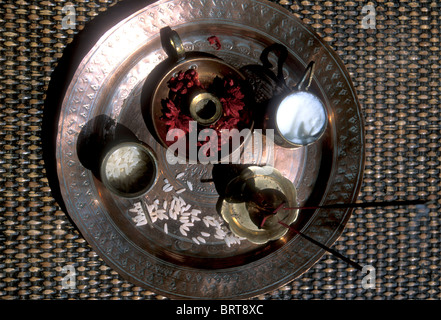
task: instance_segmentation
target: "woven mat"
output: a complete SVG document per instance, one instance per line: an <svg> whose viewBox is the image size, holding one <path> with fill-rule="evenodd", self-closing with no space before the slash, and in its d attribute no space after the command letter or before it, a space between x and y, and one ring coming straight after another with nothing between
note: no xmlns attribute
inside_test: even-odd
<svg viewBox="0 0 441 320"><path fill-rule="evenodd" d="M318 32L340 56L350 72L362 105L366 122L366 169L359 199L365 201L423 197L434 201L427 210L418 211L407 208L391 209L357 209L334 248L353 260L374 267L375 275L366 269L364 274L349 272L346 264L328 254L306 273L289 284L255 299L440 299L440 219L439 215L441 187L440 74L440 47L441 3L429 0L409 1L291 1L276 1ZM53 198L44 167L41 137L44 99L51 75L64 49L85 24L117 2L113 0L81 0L69 2L62 0L30 1L6 1L0 3L0 190L0 298L6 299L166 299L161 296L127 282L103 262L80 235ZM76 30L62 30L63 6L73 4L76 10ZM62 290L63 267L70 264L76 266L76 289ZM362 10L369 3L375 10L375 29L363 29L363 22L372 24L374 20L364 19L370 12ZM375 276L375 288L363 288L363 276Z"/></svg>

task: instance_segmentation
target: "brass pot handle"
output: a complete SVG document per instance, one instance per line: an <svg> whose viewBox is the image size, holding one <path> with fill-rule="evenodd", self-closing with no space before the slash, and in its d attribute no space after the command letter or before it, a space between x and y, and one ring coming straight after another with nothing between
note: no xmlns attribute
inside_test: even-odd
<svg viewBox="0 0 441 320"><path fill-rule="evenodd" d="M170 58L179 61L185 59L185 51L180 37L177 32L173 30L168 26L161 29L160 31L161 43L164 50Z"/></svg>
<svg viewBox="0 0 441 320"><path fill-rule="evenodd" d="M278 57L277 66L277 74L276 78L278 82L281 87L285 88L286 86L283 73L283 66L288 56L288 52L287 48L283 45L278 43L274 43L263 50L261 54L260 59L263 64L263 67L269 71L274 66L269 61L268 57L271 52L275 53Z"/></svg>
<svg viewBox="0 0 441 320"><path fill-rule="evenodd" d="M302 78L299 82L295 87L295 90L302 91L307 91L309 88L312 82L314 76L315 68L315 62L313 61L311 61L308 65Z"/></svg>

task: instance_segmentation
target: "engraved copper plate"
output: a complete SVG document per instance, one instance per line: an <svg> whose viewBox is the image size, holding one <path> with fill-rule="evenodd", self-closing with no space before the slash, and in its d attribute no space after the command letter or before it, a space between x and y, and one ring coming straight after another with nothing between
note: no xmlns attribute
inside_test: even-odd
<svg viewBox="0 0 441 320"><path fill-rule="evenodd" d="M69 215L89 243L104 260L125 278L137 285L172 298L207 299L249 298L277 288L298 277L320 259L324 251L300 237L290 233L279 240L259 245L236 239L228 242L215 235L221 221L218 211L219 193L211 178L215 175L222 175L222 169L212 165L171 165L167 162L165 149L157 143L148 130L141 115L140 96L143 82L150 73L167 56L160 45L159 29L169 25L181 35L186 51L202 51L216 55L237 68L253 63L259 63L260 52L274 42L282 43L290 50L284 69L288 84L296 84L309 61L316 60L316 73L311 89L323 100L330 114L330 124L324 137L317 144L294 150L274 148L274 166L296 186L300 204L324 204L355 201L361 184L364 162L364 143L363 122L359 104L348 73L339 58L315 33L278 5L264 1L250 0L175 0L156 2L133 14L107 31L83 59L64 97L59 118L56 145L57 170L61 193ZM106 115L127 127L142 141L149 145L157 153L159 170L158 182L150 192L140 199L122 199L110 193L79 160L77 153L78 135L88 122L100 115ZM350 210L334 209L299 213L299 227L304 233L329 246L337 240L351 214ZM166 200L169 207L177 190L185 189L180 195L187 206L200 211L192 227L181 233L179 220L157 217L155 222L144 223L140 217L157 201L160 207ZM222 44L220 50L210 44L206 38L216 35ZM174 188L169 192L163 192L165 178ZM267 163L268 154L263 154L258 163ZM191 181L192 191L185 181ZM166 222L168 234L164 230Z"/></svg>

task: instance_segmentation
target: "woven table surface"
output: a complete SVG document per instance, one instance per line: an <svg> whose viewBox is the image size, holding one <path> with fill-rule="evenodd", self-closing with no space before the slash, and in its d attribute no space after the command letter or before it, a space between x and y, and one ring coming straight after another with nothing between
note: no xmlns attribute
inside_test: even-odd
<svg viewBox="0 0 441 320"><path fill-rule="evenodd" d="M360 101L365 119L366 141L366 166L359 201L372 201L425 198L432 201L426 209L404 208L356 209L334 249L365 266L373 266L363 272L356 271L330 254L326 255L306 273L284 286L255 298L268 300L325 299L441 299L440 266L441 125L441 26L441 2L428 0L412 1L294 1L280 0L275 2L287 9L316 31L339 55L350 73ZM47 1L1 0L0 8L0 299L168 299L162 296L134 285L123 279L100 258L82 237L53 196L46 173L41 140L44 103L51 75L66 47L88 22L119 2L110 0ZM75 29L62 29L63 7L74 4L76 24ZM66 265L74 265L76 273L75 289L64 289L62 283ZM375 276L375 287L366 288L362 281L367 274Z"/></svg>

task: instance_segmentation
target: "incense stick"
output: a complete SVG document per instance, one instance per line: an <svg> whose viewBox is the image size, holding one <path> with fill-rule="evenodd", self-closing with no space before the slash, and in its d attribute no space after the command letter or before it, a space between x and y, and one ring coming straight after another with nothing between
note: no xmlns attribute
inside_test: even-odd
<svg viewBox="0 0 441 320"><path fill-rule="evenodd" d="M355 208L380 207L397 206L420 205L428 202L425 200L400 200L398 201L367 202L362 203L334 204L321 206L301 207L296 207L282 208L285 202L283 202L271 213L264 217L261 223L260 227L264 227L263 226L266 220L270 217L275 215L280 209L287 210L297 210L295 209L303 210L314 209L337 208ZM344 261L358 270L362 270L362 266L348 258L344 256L337 251L324 245L321 243L297 230L293 227L288 225L282 221L279 220L278 223L287 228L291 230L297 234Z"/></svg>
<svg viewBox="0 0 441 320"><path fill-rule="evenodd" d="M268 218L274 215L282 208L285 203L285 201L284 201L271 213L270 213L263 218L259 228L262 228Z"/></svg>
<svg viewBox="0 0 441 320"><path fill-rule="evenodd" d="M362 266L348 258L344 256L335 250L326 246L310 237L297 230L293 227L288 225L282 221L278 221L278 223L287 228L293 231L297 234L311 242L335 256L354 267L358 270L362 270Z"/></svg>
<svg viewBox="0 0 441 320"><path fill-rule="evenodd" d="M338 252L328 247L308 236L297 230L293 227L288 225L282 221L279 220L278 223L287 228L293 231L297 234L303 237L314 244L325 250L349 264L354 267L358 270L362 270L362 267L357 263L344 256ZM282 202L272 213L265 216L262 221L260 227L264 227L263 226L265 222L268 218L273 216L282 208L285 203L286 202Z"/></svg>
<svg viewBox="0 0 441 320"><path fill-rule="evenodd" d="M342 203L326 205L321 206L299 207L289 207L283 208L283 210L297 210L295 209L304 210L318 209L337 208L358 208L379 207L400 206L419 205L427 203L429 201L418 199L420 200L405 200L389 201L375 202L353 203ZM276 213L280 209L282 209L280 206L277 211L273 212Z"/></svg>

